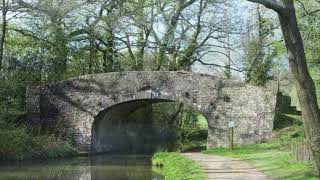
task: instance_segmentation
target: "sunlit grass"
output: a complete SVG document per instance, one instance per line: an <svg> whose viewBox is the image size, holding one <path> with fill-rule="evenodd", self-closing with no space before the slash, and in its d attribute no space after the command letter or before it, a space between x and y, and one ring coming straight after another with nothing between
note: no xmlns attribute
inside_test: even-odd
<svg viewBox="0 0 320 180"><path fill-rule="evenodd" d="M153 156L152 161L154 171L164 176L166 180L180 180L184 179L193 180L203 180L207 179L203 171L199 165L193 161L183 156L178 153L168 153L160 152L162 153L157 153Z"/></svg>
<svg viewBox="0 0 320 180"><path fill-rule="evenodd" d="M291 153L290 146L291 143L298 142L304 139L303 131L303 127L298 125L284 129L280 130L274 140L268 143L251 145L244 146L238 147L232 150L229 148L220 148L210 149L205 152L211 154L220 155L238 158L246 161L273 179L286 180L313 180L320 179L316 175L312 165L306 162L299 162L294 159Z"/></svg>

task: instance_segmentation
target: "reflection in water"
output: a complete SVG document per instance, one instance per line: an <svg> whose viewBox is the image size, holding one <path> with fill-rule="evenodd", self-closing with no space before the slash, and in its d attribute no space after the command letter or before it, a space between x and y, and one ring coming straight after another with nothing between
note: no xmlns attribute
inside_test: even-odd
<svg viewBox="0 0 320 180"><path fill-rule="evenodd" d="M150 156L130 155L109 156L107 155L98 155L100 156L85 157L81 157L69 159L45 161L39 162L8 163L4 163L0 164L0 179L7 180L20 179L47 179L70 180L135 180L162 180L163 178L152 171Z"/></svg>

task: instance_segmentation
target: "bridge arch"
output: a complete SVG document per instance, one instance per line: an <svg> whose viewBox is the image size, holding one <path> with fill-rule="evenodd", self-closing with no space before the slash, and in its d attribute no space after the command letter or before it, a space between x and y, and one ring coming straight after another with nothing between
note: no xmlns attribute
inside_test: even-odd
<svg viewBox="0 0 320 180"><path fill-rule="evenodd" d="M112 73L88 75L55 83L34 87L29 87L27 91L27 104L28 118L31 123L41 123L47 126L54 127L60 130L63 134L72 135L76 142L79 152L91 152L92 130L96 117L107 111L125 103L131 102L135 102L135 106L144 101L154 102L169 101L180 102L192 107L202 112L208 121L208 147L229 146L229 134L228 123L231 118L236 119L235 139L237 144L243 144L260 142L271 137L276 99L275 92L269 91L263 88L249 85L240 82L207 75L195 74L187 72L120 72L118 73Z"/></svg>
<svg viewBox="0 0 320 180"><path fill-rule="evenodd" d="M110 153L139 153L137 154L146 153L152 153L160 149L170 150L176 148L175 144L177 140L177 130L174 125L181 109L178 108L185 107L185 104L171 100L165 99L137 99L120 103L110 107L102 111L95 117L92 125L91 146L91 151L95 153L107 152ZM179 106L177 109L170 109L171 113L165 111L162 115L166 114L168 119L166 119L154 117L155 113L153 107L158 104L157 108L167 106L171 108ZM140 116L137 117L136 111L140 112ZM161 122L163 119L166 122Z"/></svg>

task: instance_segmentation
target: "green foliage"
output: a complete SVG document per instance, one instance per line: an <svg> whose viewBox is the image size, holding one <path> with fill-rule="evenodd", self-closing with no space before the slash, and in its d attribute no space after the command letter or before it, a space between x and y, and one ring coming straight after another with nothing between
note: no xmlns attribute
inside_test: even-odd
<svg viewBox="0 0 320 180"><path fill-rule="evenodd" d="M308 62L312 66L314 66L318 68L320 67L320 43L316 40L320 40L320 24L319 20L320 16L320 2L316 0L302 0L298 3L297 8L297 13L299 17L300 17L298 21L300 30L302 35L305 47L305 50Z"/></svg>
<svg viewBox="0 0 320 180"><path fill-rule="evenodd" d="M272 53L266 54L263 52L264 50L262 47L262 45L258 39L252 39L247 42L246 50L245 65L248 68L246 72L246 81L249 83L256 85L262 86L266 84L269 79L270 81L270 71L273 66L273 59L276 55L274 50Z"/></svg>
<svg viewBox="0 0 320 180"><path fill-rule="evenodd" d="M36 143L35 149L32 150L31 153L33 157L46 159L53 158L70 156L75 155L75 150L74 148L68 141L57 138L53 135L45 135L41 136L37 136L33 138Z"/></svg>
<svg viewBox="0 0 320 180"><path fill-rule="evenodd" d="M37 74L26 70L18 71L7 77L0 77L0 122L1 128L10 128L18 126L24 122L25 116L25 97L27 85L32 85L38 83Z"/></svg>
<svg viewBox="0 0 320 180"><path fill-rule="evenodd" d="M267 44L272 44L271 41L274 35L274 24L271 19L267 18L263 16L264 11L258 5L257 10L257 16L256 21L253 26L256 27L256 30L248 29L248 32L244 35L243 45L245 53L244 57L245 77L247 82L255 85L264 86L271 77L271 70L274 64L274 60L277 55L277 49Z"/></svg>
<svg viewBox="0 0 320 180"><path fill-rule="evenodd" d="M34 85L40 83L41 76L30 68L20 68L8 76L0 78L0 160L12 160L17 159L19 160L35 158L53 158L70 155L74 154L74 149L70 143L64 140L59 139L52 135L48 135L48 133L39 131L33 132L34 130L25 127L26 116L25 115L25 97L27 85Z"/></svg>
<svg viewBox="0 0 320 180"><path fill-rule="evenodd" d="M286 48L283 41L275 40L270 43L272 43L272 47L273 47L275 51L274 50L275 55L274 53L275 58L281 58L281 56L285 55L287 52Z"/></svg>
<svg viewBox="0 0 320 180"><path fill-rule="evenodd" d="M20 127L21 128L9 129L0 129L0 160L22 160L26 159L39 158L44 159L62 157L75 154L74 148L67 142L53 136L53 135L49 136L45 135L39 136L35 136L28 132L26 128Z"/></svg>
<svg viewBox="0 0 320 180"><path fill-rule="evenodd" d="M296 8L297 8L298 19L298 23L302 36L307 60L310 73L315 83L318 97L318 103L320 99L320 80L319 76L320 64L320 45L319 41L320 37L320 2L316 0L300 0L297 4Z"/></svg>
<svg viewBox="0 0 320 180"><path fill-rule="evenodd" d="M10 107L13 109L20 109L20 110L24 108L24 106L21 106L24 101L25 96L25 92L27 85L32 85L38 82L37 76L38 75L32 72L21 70L23 71L18 71L12 74L11 76L0 78L0 95L2 99L1 99L0 103L3 103L3 107L5 105L9 105L8 108ZM14 104L6 104L8 103L16 103Z"/></svg>
<svg viewBox="0 0 320 180"><path fill-rule="evenodd" d="M24 153L26 152L30 152L32 144L31 145L32 142L30 136L28 136L24 129L10 130L5 130L1 129L0 134L0 154L1 160L8 159L24 159Z"/></svg>
<svg viewBox="0 0 320 180"><path fill-rule="evenodd" d="M153 169L157 172L164 176L166 180L179 180L183 179L198 180L205 180L207 179L203 171L200 166L193 161L177 153L156 153L153 157L152 159Z"/></svg>

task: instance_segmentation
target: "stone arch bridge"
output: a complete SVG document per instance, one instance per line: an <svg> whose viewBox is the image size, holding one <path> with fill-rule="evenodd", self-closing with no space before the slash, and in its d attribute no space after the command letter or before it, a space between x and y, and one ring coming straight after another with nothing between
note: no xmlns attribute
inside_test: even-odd
<svg viewBox="0 0 320 180"><path fill-rule="evenodd" d="M104 120L113 119L120 119L127 116L134 110L148 103L154 103L166 101L180 102L202 112L208 122L208 130L207 147L229 146L230 142L230 133L228 124L231 118L235 121L234 137L237 144L246 144L262 142L270 138L272 134L276 101L276 92L269 91L264 88L253 86L236 81L207 75L184 72L116 72L114 73L88 75L55 83L47 84L39 86L28 87L27 92L27 112L30 123L39 123L56 128L65 134L70 135L74 138L79 152L92 152L107 151L106 149L102 150L93 146L93 136L97 136L95 129L99 128L99 122L96 117L101 116L105 116Z"/></svg>

